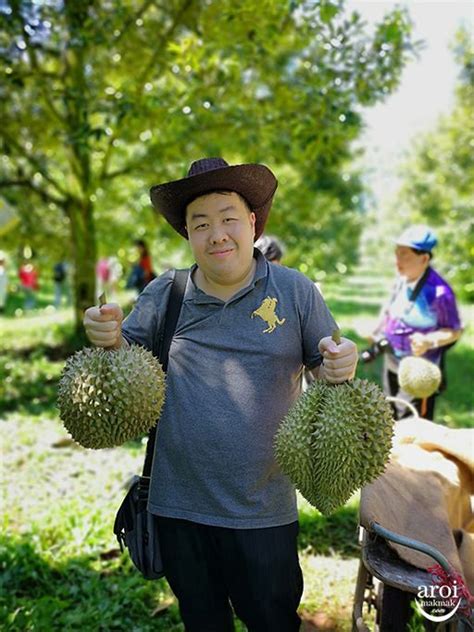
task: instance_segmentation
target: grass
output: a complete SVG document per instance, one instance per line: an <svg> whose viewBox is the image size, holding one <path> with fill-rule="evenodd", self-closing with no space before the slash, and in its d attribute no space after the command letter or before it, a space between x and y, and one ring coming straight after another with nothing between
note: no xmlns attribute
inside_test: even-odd
<svg viewBox="0 0 474 632"><path fill-rule="evenodd" d="M176 602L165 580L146 582L133 568L127 556L120 554L112 530L115 513L123 497L127 481L142 465L143 447L139 440L111 450L92 451L83 449L70 441L58 418L55 403L56 388L65 357L83 343L73 337L70 309L52 310L47 293L41 298L38 310L15 317L16 303L11 304L7 316L0 319L0 413L3 441L2 535L0 539L0 628L7 631L38 631L81 630L106 632L115 630L179 632L183 630ZM351 611L358 563L358 495L332 516L325 517L299 497L300 528L299 547L306 583L300 611L308 621L307 630L351 630ZM386 281L362 275L348 280L344 287L323 287L326 298L344 333L364 346L362 331L374 323ZM473 348L467 335L449 352L448 373L449 389L439 401L440 422L455 428L471 425ZM358 375L378 381L380 368L378 362L358 367Z"/></svg>

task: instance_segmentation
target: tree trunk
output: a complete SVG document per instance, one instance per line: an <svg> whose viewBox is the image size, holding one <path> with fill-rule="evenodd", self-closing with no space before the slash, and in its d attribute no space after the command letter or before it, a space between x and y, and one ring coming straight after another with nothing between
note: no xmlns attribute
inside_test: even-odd
<svg viewBox="0 0 474 632"><path fill-rule="evenodd" d="M82 322L84 310L95 304L96 281L95 276L96 254L96 242L92 203L88 201L78 202L71 204L68 214L70 218L72 251L74 264L74 298L75 332L79 334L82 330Z"/></svg>

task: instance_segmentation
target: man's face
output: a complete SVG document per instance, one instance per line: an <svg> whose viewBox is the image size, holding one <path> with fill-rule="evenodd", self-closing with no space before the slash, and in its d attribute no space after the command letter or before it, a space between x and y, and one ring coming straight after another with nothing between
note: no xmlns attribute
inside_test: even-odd
<svg viewBox="0 0 474 632"><path fill-rule="evenodd" d="M186 225L190 245L196 261L203 274L217 283L224 285L231 285L238 282L249 272L253 256L253 246L255 231L255 214L249 211L244 202L236 192L227 194L213 193L196 198L186 209Z"/></svg>
<svg viewBox="0 0 474 632"><path fill-rule="evenodd" d="M395 250L396 264L399 274L405 277L410 281L415 279L422 275L429 261L429 256L426 254L417 254L410 248L406 246L402 246L398 245Z"/></svg>

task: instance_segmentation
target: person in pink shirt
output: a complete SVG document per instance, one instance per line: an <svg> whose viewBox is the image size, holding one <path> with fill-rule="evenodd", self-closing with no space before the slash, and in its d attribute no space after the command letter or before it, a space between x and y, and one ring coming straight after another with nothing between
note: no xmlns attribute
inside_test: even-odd
<svg viewBox="0 0 474 632"><path fill-rule="evenodd" d="M24 310L33 309L36 305L36 293L39 287L38 280L38 273L34 265L31 261L26 261L20 266L19 275L20 285L24 295Z"/></svg>

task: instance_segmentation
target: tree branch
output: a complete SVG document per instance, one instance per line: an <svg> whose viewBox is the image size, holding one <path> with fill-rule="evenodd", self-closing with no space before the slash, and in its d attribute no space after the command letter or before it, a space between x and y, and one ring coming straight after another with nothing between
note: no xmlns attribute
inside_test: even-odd
<svg viewBox="0 0 474 632"><path fill-rule="evenodd" d="M102 164L98 181L101 182L106 179L110 177L107 173L108 168L113 148L113 143L116 138L116 134L112 134L107 145L104 158Z"/></svg>
<svg viewBox="0 0 474 632"><path fill-rule="evenodd" d="M173 21L169 28L162 36L154 51L153 55L138 79L136 86L136 93L142 90L143 84L151 69L156 68L158 60L162 57L163 51L168 41L178 26L184 14L192 5L194 0L184 0L183 4L174 17ZM116 131L111 137L106 150L99 178L99 182L117 177L133 171L136 167L135 161L132 167L128 167L108 173L107 171L113 149L113 141L118 137L121 127L117 127ZM142 14L149 7L153 2L144 2L140 10Z"/></svg>
<svg viewBox="0 0 474 632"><path fill-rule="evenodd" d="M0 134L11 146L15 148L20 155L22 157L30 163L43 177L49 183L62 195L67 198L69 194L55 181L41 165L39 159L29 155L25 148L15 139L6 132L4 128L0 130Z"/></svg>
<svg viewBox="0 0 474 632"><path fill-rule="evenodd" d="M128 163L121 168L104 174L103 180L110 180L122 175L126 175L142 167L144 162L148 160L154 152L159 151L160 147L164 146L164 144L160 145L154 144L143 154Z"/></svg>
<svg viewBox="0 0 474 632"><path fill-rule="evenodd" d="M27 52L31 67L33 71L42 77L46 78L47 74L43 72L43 71L39 64L35 49L32 44L30 36L26 27L27 26L21 11L17 10L15 13L15 17L21 21L23 34L25 40L27 45ZM45 83L40 82L40 90L44 100L53 115L60 123L64 124L64 118L60 113L54 104L47 91Z"/></svg>
<svg viewBox="0 0 474 632"><path fill-rule="evenodd" d="M184 1L181 7L175 15L172 23L166 32L162 36L157 44L152 56L145 68L139 77L137 84L138 88L144 83L150 72L156 65L163 53L164 47L169 39L174 33L181 21L183 16L186 12L193 4L194 0L184 0Z"/></svg>
<svg viewBox="0 0 474 632"><path fill-rule="evenodd" d="M49 203L53 203L59 206L64 207L67 199L57 197L51 194L42 188L34 184L31 180L27 179L9 179L7 180L0 180L0 188L18 187L25 187L29 188L42 198L45 202Z"/></svg>
<svg viewBox="0 0 474 632"><path fill-rule="evenodd" d="M140 165L137 161L133 163L129 163L126 167L104 174L103 180L110 180L122 175L125 175L132 172Z"/></svg>
<svg viewBox="0 0 474 632"><path fill-rule="evenodd" d="M141 17L148 9L152 5L158 6L157 3L152 0L145 0L139 9L125 22L120 30L120 34L115 38L114 43L118 43L128 31L130 27L134 25L137 19L141 18Z"/></svg>

